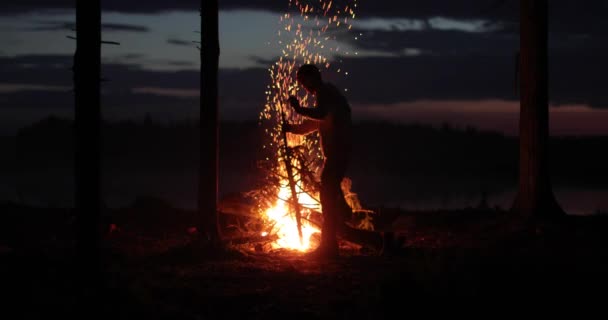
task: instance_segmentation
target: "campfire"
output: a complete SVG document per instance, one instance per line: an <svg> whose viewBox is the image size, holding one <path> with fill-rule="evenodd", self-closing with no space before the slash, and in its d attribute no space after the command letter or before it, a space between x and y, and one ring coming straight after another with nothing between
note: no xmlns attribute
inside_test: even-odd
<svg viewBox="0 0 608 320"><path fill-rule="evenodd" d="M286 102L290 95L299 95L304 107L312 100L306 93L299 92L294 73L298 66L306 63L323 64L329 72L331 67L327 55L332 52L338 52L339 48L331 42L332 36L340 27L350 29L349 19L355 19L354 9L357 1L343 1L340 6L334 1L309 1L289 0L290 11L299 11L299 17L286 12L280 19L281 29L278 33L280 44L284 44L281 57L269 70L271 82L266 91L267 100L259 119L271 122L270 128L266 131L270 141L265 147L277 154L273 160L270 156L267 161L275 163L270 166L274 184L278 179L279 187L274 191L276 200L267 208L261 208L270 228L264 234L277 236L277 240L272 243L272 248L285 248L306 252L317 246L312 236L320 232L320 219L313 218L321 211L317 179L321 156L317 135L306 137L297 136L282 132L282 122L299 123L303 120L288 108Z"/></svg>
<svg viewBox="0 0 608 320"><path fill-rule="evenodd" d="M305 252L314 249L318 244L322 221L318 179L322 163L318 134L312 134L305 137L282 132L282 123L298 124L304 120L287 106L289 95L299 95L301 106L309 106L313 99L305 92L299 89L296 81L295 72L300 65L312 63L324 67L325 72L346 75L337 62L335 67L328 59L333 55L342 54L348 56L350 52L341 52L334 36L339 32L348 32L352 27L351 23L355 17L356 0L335 1L329 0L289 0L289 12L280 16L280 29L277 33L282 54L268 70L272 82L267 86L265 107L260 114L260 123L264 128L268 139L263 147L267 153L261 167L266 177L263 187L251 193L257 204L255 211L263 222L258 235L267 239L272 249L287 249ZM346 199L354 211L371 213L361 208L355 194L345 189ZM370 219L363 219L367 222L359 227L371 228Z"/></svg>

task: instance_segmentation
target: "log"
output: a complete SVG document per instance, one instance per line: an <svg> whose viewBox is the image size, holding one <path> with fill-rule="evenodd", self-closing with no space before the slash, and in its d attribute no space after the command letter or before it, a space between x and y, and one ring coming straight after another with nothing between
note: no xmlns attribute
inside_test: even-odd
<svg viewBox="0 0 608 320"><path fill-rule="evenodd" d="M276 240L279 238L275 235L262 236L260 235L249 235L247 236L235 237L224 239L225 241L234 245L249 244L261 243L266 242L271 242Z"/></svg>
<svg viewBox="0 0 608 320"><path fill-rule="evenodd" d="M384 233L381 232L364 230L355 228L346 224L345 223L338 232L338 238L344 240L355 243L361 245L365 247L371 248L377 251L381 251L384 246Z"/></svg>

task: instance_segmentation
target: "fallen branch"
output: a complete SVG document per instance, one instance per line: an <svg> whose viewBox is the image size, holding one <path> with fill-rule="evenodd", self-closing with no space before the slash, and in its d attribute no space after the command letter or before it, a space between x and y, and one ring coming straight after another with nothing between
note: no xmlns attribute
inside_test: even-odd
<svg viewBox="0 0 608 320"><path fill-rule="evenodd" d="M237 237L234 237L226 239L225 238L226 242L227 242L233 245L253 244L257 243L272 242L277 240L279 236L275 235L271 235L263 236L260 234L256 235L253 235Z"/></svg>

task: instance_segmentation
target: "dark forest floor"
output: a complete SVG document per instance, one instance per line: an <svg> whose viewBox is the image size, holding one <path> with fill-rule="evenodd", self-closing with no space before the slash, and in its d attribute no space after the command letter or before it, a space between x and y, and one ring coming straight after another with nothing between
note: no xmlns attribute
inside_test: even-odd
<svg viewBox="0 0 608 320"><path fill-rule="evenodd" d="M302 254L285 251L266 253L251 251L230 251L224 255L210 257L188 245L194 237L187 232L192 223L192 214L175 209L134 207L116 211L114 217L104 220L104 237L102 289L98 299L99 306L87 315L105 318L155 319L207 319L243 317L261 319L293 317L309 319L322 318L385 318L395 310L406 311L417 306L417 301L436 301L440 299L485 299L536 300L540 297L563 299L602 296L608 285L608 216L568 217L557 223L544 222L533 228L523 227L509 213L492 209L473 209L431 212L405 212L395 209L378 209L377 225L384 230L393 230L405 238L405 246L396 255L382 256L373 251L355 252L345 245L340 258L330 261L313 260ZM71 244L73 229L69 211L58 209L39 209L6 204L1 206L2 220L0 238L0 279L6 306L13 310L14 318L49 318L54 315L85 319L75 313L78 298ZM110 223L119 227L110 232Z"/></svg>

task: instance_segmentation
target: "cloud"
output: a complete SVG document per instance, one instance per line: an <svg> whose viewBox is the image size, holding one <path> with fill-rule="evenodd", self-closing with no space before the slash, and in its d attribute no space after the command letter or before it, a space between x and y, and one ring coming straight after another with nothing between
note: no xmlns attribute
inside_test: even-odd
<svg viewBox="0 0 608 320"><path fill-rule="evenodd" d="M70 90L66 91L52 90L26 90L28 89L5 93L0 93L0 109L9 108L16 110L33 109L66 109L73 108L73 94Z"/></svg>
<svg viewBox="0 0 608 320"><path fill-rule="evenodd" d="M174 45L181 46L187 46L191 47L194 45L192 41L180 40L182 39L180 39L171 38L167 40L167 43Z"/></svg>
<svg viewBox="0 0 608 320"><path fill-rule="evenodd" d="M425 19L438 16L461 19L518 20L519 1L495 0L455 0L451 1L439 0L384 0L382 1L358 1L358 16L363 18L380 17L404 17ZM130 13L157 13L167 11L197 11L200 6L200 0L175 0L171 1L159 0L139 1L105 0L101 2L103 10ZM4 1L0 3L0 14L11 14L58 9L64 9L73 10L75 5L74 0L22 0L18 1ZM590 16L601 17L608 9L608 5L602 0L586 0L584 5L568 0L552 0L550 3L552 12L557 14L576 12L586 18ZM288 10L288 1L266 0L221 0L219 9L226 10L240 10L244 9L283 12ZM351 2L346 0L333 0L334 5L339 6ZM316 0L311 0L310 4L314 6L319 4Z"/></svg>
<svg viewBox="0 0 608 320"><path fill-rule="evenodd" d="M452 1L438 0L384 0L382 1L364 1L358 2L357 12L358 20L376 18L385 19L389 18L394 19L400 18L430 21L439 17L446 19L460 22L483 21L491 25L501 25L504 32L517 33L519 17L519 1L512 0L456 0ZM608 36L608 21L604 18L608 13L608 2L601 0L589 0L582 4L568 0L552 0L549 4L549 16L550 30L555 33L566 33L591 36ZM200 0L177 0L171 1L159 0L141 1L103 0L102 5L104 10L108 11L128 13L158 13L177 10L195 12L199 10ZM52 10L74 10L74 0L21 0L19 1L0 1L0 15L12 15L22 13L47 11ZM277 12L287 12L289 2L273 0L222 0L220 4L220 10L259 10ZM334 0L333 4L337 7L353 1L343 0ZM315 0L309 0L310 4L314 6L320 4Z"/></svg>
<svg viewBox="0 0 608 320"><path fill-rule="evenodd" d="M185 0L163 1L159 0L151 1L142 1L106 0L102 2L102 9L106 11L114 11L130 13L155 13L164 11L181 10L194 11L199 7L200 1L192 0ZM0 11L4 14L13 14L51 10L74 10L76 3L72 0L21 0L17 3L13 2L6 3L6 1L0 4Z"/></svg>
<svg viewBox="0 0 608 320"><path fill-rule="evenodd" d="M342 57L343 62L341 69L349 71L348 77L340 77L335 80L342 86L348 89L348 95L355 103L379 103L386 104L427 99L452 100L470 100L493 99L511 100L516 99L513 82L514 72L514 59L507 57L451 55L447 56L422 55L418 56L352 58Z"/></svg>
<svg viewBox="0 0 608 320"><path fill-rule="evenodd" d="M274 64L277 60L277 58L273 59L266 58L257 56L255 55L251 55L250 57L249 55L249 60L253 62L257 65L262 66L268 66Z"/></svg>
<svg viewBox="0 0 608 320"><path fill-rule="evenodd" d="M150 31L148 27L137 25L128 24L110 23L103 23L102 25L102 29L106 31L114 31L135 32L148 32Z"/></svg>
<svg viewBox="0 0 608 320"><path fill-rule="evenodd" d="M168 65L178 67L191 67L195 65L195 63L190 61L184 61L171 60L164 62Z"/></svg>
<svg viewBox="0 0 608 320"><path fill-rule="evenodd" d="M345 93L353 105L366 105L378 104L387 105L424 100L447 101L471 101L496 100L516 102L518 97L515 91L514 76L514 60L512 56L484 55L421 55L417 56L342 58L341 69L349 71L349 75L327 75L326 79L349 91ZM197 94L200 78L198 70L166 71L146 70L129 63L105 63L102 69L103 77L112 80L102 84L104 106L128 116L132 106L156 108L177 114L186 108L196 108L198 104ZM38 56L0 57L0 85L12 85L10 92L0 93L0 105L8 107L46 108L72 104L72 93L44 90L44 88L72 87L71 56ZM608 63L604 56L587 53L574 60L568 54L554 55L550 61L550 95L553 105L586 105L598 108L608 108L608 92L604 87L605 70L608 70ZM219 80L219 95L222 116L235 119L255 119L266 101L264 93L270 80L267 69L261 67L245 69L220 69Z"/></svg>
<svg viewBox="0 0 608 320"><path fill-rule="evenodd" d="M432 0L386 0L382 1L367 1L358 3L358 9L368 17L423 17L443 16L457 18L472 19L484 16L502 14L512 11L517 1L462 0L458 1ZM101 3L104 10L137 13L153 13L176 10L197 11L201 2L197 0L180 0L168 1L160 0L142 1L106 0ZM47 9L74 9L74 0L23 0L18 3L3 3L0 7L2 13L15 13L37 11ZM288 1L266 0L249 1L245 0L222 0L219 8L226 10L237 10L244 9L263 10L277 12L285 12L288 8ZM333 0L335 6L343 6L351 1L339 0ZM310 1L311 5L316 6L320 4L316 1Z"/></svg>
<svg viewBox="0 0 608 320"><path fill-rule="evenodd" d="M71 56L61 55L24 55L13 57L0 57L0 83L12 83L55 86L53 85L68 86L72 86L72 75L71 68L73 64L73 60Z"/></svg>
<svg viewBox="0 0 608 320"><path fill-rule="evenodd" d="M409 49L416 49L422 53L443 54L441 55L452 54L466 55L475 54L512 55L519 49L519 35L488 32L481 32L477 33L452 30L438 30L434 29L416 30L375 30L353 29L352 34L341 34L338 39L351 45L361 50L379 51L394 54L400 54Z"/></svg>
<svg viewBox="0 0 608 320"><path fill-rule="evenodd" d="M126 60L142 59L145 55L138 53L128 53L130 54L126 54L119 57Z"/></svg>
<svg viewBox="0 0 608 320"><path fill-rule="evenodd" d="M343 58L342 69L349 71L349 75L331 79L349 90L347 94L352 101L358 103L381 103L386 104L427 99L442 100L479 100L496 99L514 101L519 99L515 87L515 60L513 56L483 55L449 55L445 56L421 55L406 57L389 57ZM605 75L608 65L605 55L592 52L574 57L568 54L552 54L549 63L549 97L554 105L573 104L581 104L599 108L608 108L608 93L605 89Z"/></svg>
<svg viewBox="0 0 608 320"><path fill-rule="evenodd" d="M0 94L13 93L23 91L45 91L54 92L52 91L65 92L70 91L72 87L64 86L40 85L23 84L5 83L0 83Z"/></svg>
<svg viewBox="0 0 608 320"><path fill-rule="evenodd" d="M76 28L74 22L58 21L36 21L37 26L26 29L26 31L59 31L63 30L72 31ZM149 28L144 26L128 24L112 23L102 23L102 30L107 31L140 32L150 32Z"/></svg>
<svg viewBox="0 0 608 320"><path fill-rule="evenodd" d="M112 108L116 112L128 116L132 107L160 109L177 115L185 109L198 107L198 96L200 76L198 70L168 71L155 71L142 69L136 65L121 63L105 63L102 68L102 76L111 80L102 84L103 102L104 108ZM7 90L0 90L0 108L29 108L50 109L63 107L73 108L73 94L71 90L58 92L57 88L72 88L72 57L67 55L54 55L48 56L28 55L15 57L0 57L0 89L3 85ZM268 79L268 71L264 68L252 69L221 69L219 74L220 88L219 97L225 115L230 118L245 119L257 119L258 112L262 110L265 99L264 93Z"/></svg>
<svg viewBox="0 0 608 320"><path fill-rule="evenodd" d="M502 33L518 33L519 23L519 1L501 0L456 0L452 1L438 0L386 0L382 1L358 1L357 18L354 23L357 28L357 21L364 23L363 19L383 18L388 25L392 19L410 19L432 24L434 20L439 24L457 26L458 24L480 22L494 27L499 26ZM608 13L608 2L601 0L588 0L584 5L568 0L551 0L549 6L549 16L550 32L557 34L567 34L580 37L595 37L603 39L608 35L608 20L604 18ZM200 0L181 0L169 1L159 0L141 1L103 0L102 5L104 10L127 13L158 13L177 10L194 12L199 10ZM38 12L55 9L74 10L74 0L22 0L17 2L11 1L0 2L0 15L9 15L30 12ZM266 0L224 0L219 2L221 10L259 10L277 12L286 12L288 8L288 1ZM114 26L114 30L143 32L142 26ZM352 2L347 0L333 0L336 7ZM72 25L60 24L51 27L66 29ZM318 1L308 0L312 6L319 5Z"/></svg>
<svg viewBox="0 0 608 320"><path fill-rule="evenodd" d="M197 89L181 89L169 88L147 87L138 87L132 89L132 92L138 94L150 94L160 96L165 96L179 98L198 98L200 91Z"/></svg>

